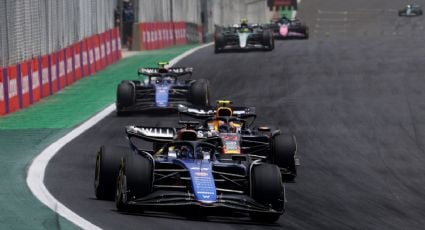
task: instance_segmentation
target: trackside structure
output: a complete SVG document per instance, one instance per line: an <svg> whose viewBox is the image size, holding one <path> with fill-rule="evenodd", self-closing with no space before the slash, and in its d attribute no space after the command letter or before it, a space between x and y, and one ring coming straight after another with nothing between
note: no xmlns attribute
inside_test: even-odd
<svg viewBox="0 0 425 230"><path fill-rule="evenodd" d="M87 77L118 61L121 57L120 39L118 29L113 27L113 13L115 5L115 0L34 0L28 1L0 1L0 116L29 106L44 98L49 96L72 84L83 77Z"/></svg>

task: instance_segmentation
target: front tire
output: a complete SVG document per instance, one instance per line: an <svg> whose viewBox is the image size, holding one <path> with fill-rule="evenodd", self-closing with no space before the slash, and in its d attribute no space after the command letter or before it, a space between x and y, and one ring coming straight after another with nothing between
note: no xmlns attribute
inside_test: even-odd
<svg viewBox="0 0 425 230"><path fill-rule="evenodd" d="M263 39L262 37L264 49L266 51L272 51L274 48L274 40L273 35L270 31L266 30L267 31L263 31Z"/></svg>
<svg viewBox="0 0 425 230"><path fill-rule="evenodd" d="M135 88L134 84L130 81L123 81L118 85L117 90L117 100L116 104L117 110L117 114L118 116L125 115L125 111L123 111L123 108L128 107L134 104L135 102Z"/></svg>
<svg viewBox="0 0 425 230"><path fill-rule="evenodd" d="M251 177L251 186L252 198L258 202L266 206L270 206L278 212L284 212L284 197L285 197L283 185L279 168L275 165L269 164L261 164L252 168ZM254 212L250 214L252 220L260 222L271 223L276 222L280 217L282 213L260 213Z"/></svg>
<svg viewBox="0 0 425 230"><path fill-rule="evenodd" d="M188 99L193 105L200 106L209 106L210 97L209 92L209 84L207 80L201 79L191 84L189 93L189 97Z"/></svg>
<svg viewBox="0 0 425 230"><path fill-rule="evenodd" d="M276 136L272 140L271 162L284 170L282 173L283 180L289 182L294 180L297 175L297 171L295 161L295 156L297 149L295 138L291 135L281 134Z"/></svg>

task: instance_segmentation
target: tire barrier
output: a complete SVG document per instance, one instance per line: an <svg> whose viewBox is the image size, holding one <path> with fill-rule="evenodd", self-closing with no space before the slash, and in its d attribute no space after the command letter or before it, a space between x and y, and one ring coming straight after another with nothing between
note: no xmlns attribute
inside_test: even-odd
<svg viewBox="0 0 425 230"><path fill-rule="evenodd" d="M180 22L143 22L145 23L140 23L135 26L138 39L137 40L135 46L139 50L153 50L160 49L173 46L174 45L182 45L190 43L198 43L202 42L202 33L201 26L194 23Z"/></svg>
<svg viewBox="0 0 425 230"><path fill-rule="evenodd" d="M120 43L119 33L117 28L106 31L103 33L94 35L58 51L18 63L18 64L0 68L0 116L25 108L37 102L41 99L51 95L72 84L82 78L87 77L103 69L107 66L116 62L122 58Z"/></svg>

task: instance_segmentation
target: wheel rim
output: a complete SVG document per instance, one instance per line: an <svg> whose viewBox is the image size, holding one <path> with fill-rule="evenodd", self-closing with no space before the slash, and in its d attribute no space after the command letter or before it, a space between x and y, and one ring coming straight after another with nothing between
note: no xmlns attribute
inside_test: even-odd
<svg viewBox="0 0 425 230"><path fill-rule="evenodd" d="M125 176L123 175L123 171L121 168L117 181L117 183L116 198L118 202L118 203L125 204L125 203L127 199L125 192L122 191L126 190L125 181Z"/></svg>
<svg viewBox="0 0 425 230"><path fill-rule="evenodd" d="M99 153L96 158L96 162L95 179L95 189L97 190L99 188L100 180L100 163L101 157Z"/></svg>

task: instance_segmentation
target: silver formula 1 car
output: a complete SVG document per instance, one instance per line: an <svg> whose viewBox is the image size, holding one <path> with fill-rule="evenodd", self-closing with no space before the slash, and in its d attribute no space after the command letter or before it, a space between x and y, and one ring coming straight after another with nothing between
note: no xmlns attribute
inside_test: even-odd
<svg viewBox="0 0 425 230"><path fill-rule="evenodd" d="M260 25L253 24L249 25L244 21L239 25L237 24L233 26L225 27L217 27L215 35L215 53L221 52L225 50L243 50L262 49L268 51L274 50L274 40L272 31L268 27L264 27Z"/></svg>
<svg viewBox="0 0 425 230"><path fill-rule="evenodd" d="M401 16L408 16L406 17L415 16L419 16L423 14L423 12L420 6L419 5L415 5L409 4L405 6L405 8L398 11L398 15Z"/></svg>

